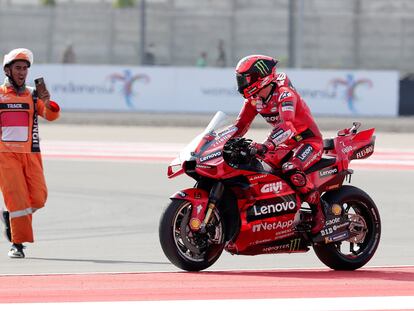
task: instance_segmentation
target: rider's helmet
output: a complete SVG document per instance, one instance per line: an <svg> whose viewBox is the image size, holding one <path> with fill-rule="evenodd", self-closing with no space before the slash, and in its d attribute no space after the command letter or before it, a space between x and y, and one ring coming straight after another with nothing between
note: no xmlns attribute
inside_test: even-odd
<svg viewBox="0 0 414 311"><path fill-rule="evenodd" d="M236 75L238 87L238 91L244 96L242 97L248 98L252 96L258 92L263 88L268 85L275 80L276 76L276 65L278 62L277 60L271 57L262 55L250 55L241 59L238 63L236 67Z"/></svg>
<svg viewBox="0 0 414 311"><path fill-rule="evenodd" d="M7 54L4 56L3 63L3 69L10 65L16 61L25 61L28 63L28 67L30 67L33 63L33 54L30 50L23 48L18 48L11 51Z"/></svg>

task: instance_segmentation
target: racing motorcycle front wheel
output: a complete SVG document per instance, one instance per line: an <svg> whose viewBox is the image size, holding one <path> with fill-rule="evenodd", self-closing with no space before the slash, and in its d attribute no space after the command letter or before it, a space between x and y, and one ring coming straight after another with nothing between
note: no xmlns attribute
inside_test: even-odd
<svg viewBox="0 0 414 311"><path fill-rule="evenodd" d="M190 202L182 200L173 200L165 209L161 217L159 227L159 237L161 246L166 257L176 266L181 269L188 271L200 271L209 267L217 261L221 254L224 248L224 240L225 234L224 221L221 217L218 209L214 209L208 225L207 224L205 232L195 232L190 229L189 222L191 216L192 206Z"/></svg>
<svg viewBox="0 0 414 311"><path fill-rule="evenodd" d="M381 233L381 222L378 210L374 202L369 195L357 187L346 185L335 191L326 193L322 198L331 205L336 204L341 206L343 211L350 221L350 229L358 229L358 234L355 234L347 240L341 242L326 244L314 244L313 247L318 258L327 266L335 270L355 270L365 265L373 256L379 244Z"/></svg>

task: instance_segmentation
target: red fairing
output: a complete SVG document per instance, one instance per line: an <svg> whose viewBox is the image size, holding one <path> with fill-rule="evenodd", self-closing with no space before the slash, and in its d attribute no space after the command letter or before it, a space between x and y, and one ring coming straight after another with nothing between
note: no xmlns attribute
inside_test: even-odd
<svg viewBox="0 0 414 311"><path fill-rule="evenodd" d="M363 159L367 158L373 154L374 150L375 142L375 138L374 134L375 128L370 129L357 133L352 139L352 143L354 144L352 156L351 154L350 159Z"/></svg>
<svg viewBox="0 0 414 311"><path fill-rule="evenodd" d="M372 138L375 131L375 129L373 128L366 130L360 132L355 135L352 139L354 142L363 141L368 141Z"/></svg>
<svg viewBox="0 0 414 311"><path fill-rule="evenodd" d="M178 199L187 201L191 203L192 207L192 211L191 220L198 219L201 223L204 219L207 207L208 200L209 196L208 192L202 189L194 188L187 188L189 189L182 190L177 192L170 197L172 199Z"/></svg>
<svg viewBox="0 0 414 311"><path fill-rule="evenodd" d="M368 129L357 133L352 133L349 128L348 129L344 129L338 132L339 136L334 139L335 145L335 149L331 151L325 153L330 156L335 156L339 162L342 162L344 169L348 169L349 162L350 160L359 159L365 159L374 153L375 138L374 134L375 128Z"/></svg>

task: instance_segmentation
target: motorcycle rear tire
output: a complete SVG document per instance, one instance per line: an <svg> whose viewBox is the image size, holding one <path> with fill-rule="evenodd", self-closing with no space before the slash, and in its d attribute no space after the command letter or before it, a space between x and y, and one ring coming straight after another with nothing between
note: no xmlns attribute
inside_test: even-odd
<svg viewBox="0 0 414 311"><path fill-rule="evenodd" d="M357 187L346 185L337 190L331 192L327 192L322 198L331 205L335 203L341 205L354 203L356 205L365 221L368 229L364 242L362 244L363 249L360 253L348 255L342 253L338 247L340 243L322 244L317 244L313 245L314 250L318 258L327 266L335 270L355 270L365 265L374 255L379 243L381 234L381 222L379 213L375 203L367 193Z"/></svg>

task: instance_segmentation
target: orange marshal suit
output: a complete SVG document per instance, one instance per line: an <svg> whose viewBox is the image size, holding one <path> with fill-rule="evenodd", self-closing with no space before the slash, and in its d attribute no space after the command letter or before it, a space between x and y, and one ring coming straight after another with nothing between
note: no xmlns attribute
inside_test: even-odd
<svg viewBox="0 0 414 311"><path fill-rule="evenodd" d="M12 243L20 244L26 242L33 242L32 215L36 210L44 206L47 198L47 187L45 181L39 143L38 115L50 121L56 120L59 116L60 107L51 100L49 109L41 99L34 100L32 89L27 87L22 93L17 94L13 87L6 83L0 86L0 188L3 194L5 204L10 214L11 234Z"/></svg>

